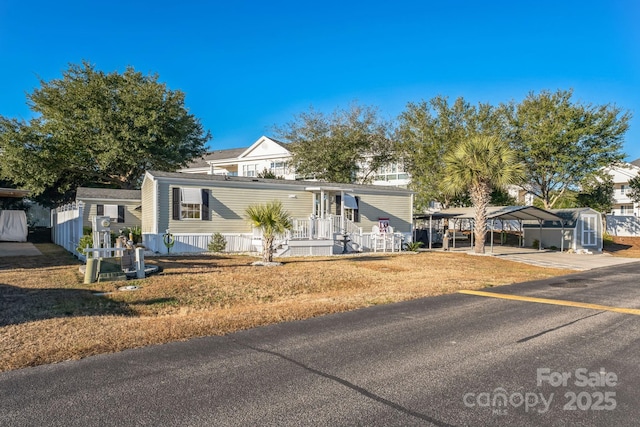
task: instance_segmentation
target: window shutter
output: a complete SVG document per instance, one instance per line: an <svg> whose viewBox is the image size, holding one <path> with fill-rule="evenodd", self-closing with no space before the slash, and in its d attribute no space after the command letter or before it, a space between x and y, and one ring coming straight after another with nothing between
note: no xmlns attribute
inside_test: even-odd
<svg viewBox="0 0 640 427"><path fill-rule="evenodd" d="M355 209L354 212L354 222L360 222L359 207L360 198L359 196L355 196L356 203L358 207L358 209Z"/></svg>
<svg viewBox="0 0 640 427"><path fill-rule="evenodd" d="M210 214L209 207L209 194L207 190L202 188L201 192L202 196L201 215L201 220L209 220L209 212Z"/></svg>
<svg viewBox="0 0 640 427"><path fill-rule="evenodd" d="M341 195L336 195L335 199L336 205L336 214L337 216L341 215Z"/></svg>
<svg viewBox="0 0 640 427"><path fill-rule="evenodd" d="M96 205L96 215L99 216L103 216L104 214L104 206L103 204L100 204Z"/></svg>
<svg viewBox="0 0 640 427"><path fill-rule="evenodd" d="M124 223L125 221L125 206L123 205L118 205L118 215L117 222L120 223Z"/></svg>
<svg viewBox="0 0 640 427"><path fill-rule="evenodd" d="M180 220L181 212L181 192L179 187L174 187L172 190L172 219L175 220Z"/></svg>

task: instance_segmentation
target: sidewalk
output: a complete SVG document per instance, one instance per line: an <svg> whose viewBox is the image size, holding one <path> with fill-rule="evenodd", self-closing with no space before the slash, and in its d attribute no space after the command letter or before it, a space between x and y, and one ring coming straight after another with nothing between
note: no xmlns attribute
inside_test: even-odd
<svg viewBox="0 0 640 427"><path fill-rule="evenodd" d="M39 256L43 254L31 243L29 242L0 242L0 257L6 257L29 256Z"/></svg>

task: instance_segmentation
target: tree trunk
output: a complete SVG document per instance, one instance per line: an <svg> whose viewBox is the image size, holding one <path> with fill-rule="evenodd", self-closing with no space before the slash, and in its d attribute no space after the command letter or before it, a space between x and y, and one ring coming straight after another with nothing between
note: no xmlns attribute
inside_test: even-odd
<svg viewBox="0 0 640 427"><path fill-rule="evenodd" d="M487 220L487 216L486 209L490 200L490 186L486 183L482 182L472 187L470 194L474 209L475 228L474 229L475 240L474 247L474 252L480 254L485 254L485 243Z"/></svg>
<svg viewBox="0 0 640 427"><path fill-rule="evenodd" d="M263 262L267 263L271 263L273 260L273 252L272 248L274 237L272 236L264 236L263 234Z"/></svg>

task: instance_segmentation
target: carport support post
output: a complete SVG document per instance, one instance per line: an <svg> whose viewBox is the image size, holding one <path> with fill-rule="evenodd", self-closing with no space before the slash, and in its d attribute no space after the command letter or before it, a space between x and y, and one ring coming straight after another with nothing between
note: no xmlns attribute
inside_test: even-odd
<svg viewBox="0 0 640 427"><path fill-rule="evenodd" d="M429 248L431 251L432 247L432 234L433 230L432 223L432 215L430 215L429 218L429 231L428 235L429 241Z"/></svg>
<svg viewBox="0 0 640 427"><path fill-rule="evenodd" d="M475 220L470 220L471 236L470 240L471 244L471 249L475 248L474 247L474 243L475 225Z"/></svg>
<svg viewBox="0 0 640 427"><path fill-rule="evenodd" d="M524 247L523 230L523 220L519 219L521 220L518 220L520 232L519 235L519 247Z"/></svg>
<svg viewBox="0 0 640 427"><path fill-rule="evenodd" d="M538 250L541 251L542 249L542 225L543 221L539 219L538 218L539 226L539 246Z"/></svg>
<svg viewBox="0 0 640 427"><path fill-rule="evenodd" d="M494 231L495 219L492 219L491 222L491 233L490 238L491 236L491 243L490 245L491 251L489 252L493 253L493 249L494 241L493 243L494 237Z"/></svg>
<svg viewBox="0 0 640 427"><path fill-rule="evenodd" d="M452 236L453 244L452 246L454 250L456 247L456 241L455 237L456 231L456 220L454 219L452 219L453 227L453 231Z"/></svg>
<svg viewBox="0 0 640 427"><path fill-rule="evenodd" d="M564 226L564 220L562 220L561 223L562 228L561 233L561 254L564 250L564 231L565 233Z"/></svg>

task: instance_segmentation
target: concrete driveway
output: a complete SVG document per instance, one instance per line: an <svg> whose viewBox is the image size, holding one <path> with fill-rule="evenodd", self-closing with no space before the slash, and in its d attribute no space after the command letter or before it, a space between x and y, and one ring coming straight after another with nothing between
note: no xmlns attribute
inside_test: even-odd
<svg viewBox="0 0 640 427"><path fill-rule="evenodd" d="M43 254L31 243L29 242L0 242L0 257L6 257L29 256L39 256Z"/></svg>
<svg viewBox="0 0 640 427"><path fill-rule="evenodd" d="M562 252L547 250L541 250L504 246L493 246L493 254L490 247L486 247L486 255L537 266L567 269L581 271L636 262L640 262L640 259L632 258L615 257L605 253L581 254ZM473 254L470 247L453 249L453 251Z"/></svg>

